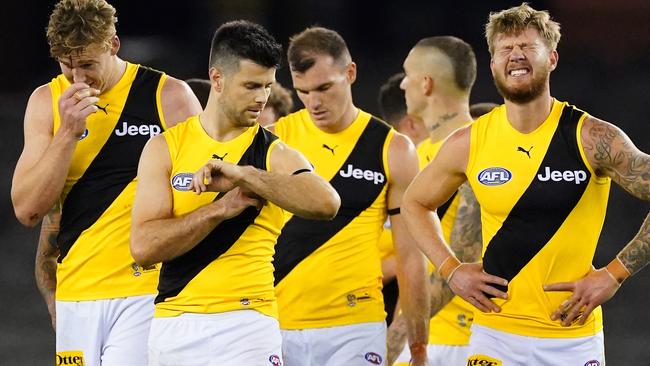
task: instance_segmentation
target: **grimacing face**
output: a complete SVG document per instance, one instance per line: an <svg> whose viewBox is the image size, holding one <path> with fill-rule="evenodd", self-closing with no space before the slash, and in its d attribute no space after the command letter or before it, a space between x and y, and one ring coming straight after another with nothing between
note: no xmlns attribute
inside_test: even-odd
<svg viewBox="0 0 650 366"><path fill-rule="evenodd" d="M356 66L352 63L345 65L341 65L328 55L317 55L315 64L304 73L291 72L293 84L299 98L309 113L314 123L321 128L329 128L339 123L342 119L347 107L352 103L351 86L356 77Z"/></svg>
<svg viewBox="0 0 650 366"><path fill-rule="evenodd" d="M269 68L260 65L250 60L239 60L239 69L223 79L223 86L222 95L219 102L220 106L230 121L237 127L249 127L254 126L261 114L269 97L271 90L271 86L275 81L275 76L276 68L273 67Z"/></svg>
<svg viewBox="0 0 650 366"><path fill-rule="evenodd" d="M86 47L77 52L61 56L56 58L64 75L70 83L86 83L92 88L99 90L100 94L106 91L112 85L109 85L111 81L119 71L116 68L116 64L114 58L119 48L119 41L116 36L113 41L113 45L108 49L103 45L93 44Z"/></svg>
<svg viewBox="0 0 650 366"><path fill-rule="evenodd" d="M514 35L498 34L494 39L494 51L490 65L495 84L499 92L505 99L518 104L528 103L549 90L549 74L556 68L558 57L556 50L550 50L543 40L536 28L529 27L524 31Z"/></svg>

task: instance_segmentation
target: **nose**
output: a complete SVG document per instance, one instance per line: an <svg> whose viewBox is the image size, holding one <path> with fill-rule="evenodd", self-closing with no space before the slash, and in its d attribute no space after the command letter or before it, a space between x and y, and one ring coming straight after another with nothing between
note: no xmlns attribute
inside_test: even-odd
<svg viewBox="0 0 650 366"><path fill-rule="evenodd" d="M73 68L72 70L72 74L74 83L85 82L86 80L86 76L84 72L81 69L77 68Z"/></svg>
<svg viewBox="0 0 650 366"><path fill-rule="evenodd" d="M401 81L399 86L401 90L406 90L406 78L408 77L404 76Z"/></svg>
<svg viewBox="0 0 650 366"><path fill-rule="evenodd" d="M307 108L313 110L318 108L322 105L322 101L318 93L314 92L310 92L307 98L308 98L308 103Z"/></svg>
<svg viewBox="0 0 650 366"><path fill-rule="evenodd" d="M514 61L519 61L525 59L525 55L521 47L517 46L514 46L510 54L509 60Z"/></svg>

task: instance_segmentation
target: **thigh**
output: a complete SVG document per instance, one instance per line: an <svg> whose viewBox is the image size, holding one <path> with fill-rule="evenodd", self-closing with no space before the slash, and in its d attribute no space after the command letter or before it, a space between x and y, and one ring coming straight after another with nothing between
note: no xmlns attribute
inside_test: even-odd
<svg viewBox="0 0 650 366"><path fill-rule="evenodd" d="M603 331L593 336L576 338L550 339L539 339L538 344L533 353L532 363L536 365L545 366L559 365L574 366L605 366L604 343Z"/></svg>
<svg viewBox="0 0 650 366"><path fill-rule="evenodd" d="M148 341L148 364L151 366L202 366L209 365L211 352L210 335L202 325L195 321L188 321L182 316L170 317L154 318L151 323Z"/></svg>
<svg viewBox="0 0 650 366"><path fill-rule="evenodd" d="M275 318L265 315L253 310L243 310L224 313L224 319L220 320L213 341L213 357L211 365L217 366L226 365L258 365L279 366L283 365L282 354L282 340L278 322Z"/></svg>
<svg viewBox="0 0 650 366"><path fill-rule="evenodd" d="M110 321L110 332L108 332L102 353L102 366L147 366L147 342L154 309L154 295L138 296L109 300L105 315Z"/></svg>
<svg viewBox="0 0 650 366"><path fill-rule="evenodd" d="M427 348L428 366L467 366L468 346L452 345L447 345L429 344Z"/></svg>
<svg viewBox="0 0 650 366"><path fill-rule="evenodd" d="M284 360L284 366L311 366L311 355L309 351L309 346L305 336L304 330L281 330L282 340L282 352Z"/></svg>
<svg viewBox="0 0 650 366"><path fill-rule="evenodd" d="M354 366L385 365L386 349L386 322L373 322L327 328L309 329L311 346L314 365L332 366L345 365Z"/></svg>
<svg viewBox="0 0 650 366"><path fill-rule="evenodd" d="M56 327L56 364L68 365L82 364L86 366L99 366L101 363L101 352L104 336L104 327L102 324L103 317L102 312L102 300L96 301L85 301L81 302L59 301L56 302L56 312L57 316Z"/></svg>

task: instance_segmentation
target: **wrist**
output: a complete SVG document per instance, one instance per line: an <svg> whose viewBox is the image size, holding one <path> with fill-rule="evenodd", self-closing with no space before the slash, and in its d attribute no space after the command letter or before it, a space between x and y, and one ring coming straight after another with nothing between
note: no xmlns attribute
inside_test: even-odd
<svg viewBox="0 0 650 366"><path fill-rule="evenodd" d="M455 272L462 264L454 255L449 255L440 265L437 271L438 275L448 283L452 277Z"/></svg>
<svg viewBox="0 0 650 366"><path fill-rule="evenodd" d="M631 273L620 260L617 256L604 268L610 276L620 285L631 275Z"/></svg>
<svg viewBox="0 0 650 366"><path fill-rule="evenodd" d="M426 355L426 353L427 343L423 342L414 342L410 344L409 343L409 348L411 356L415 356Z"/></svg>

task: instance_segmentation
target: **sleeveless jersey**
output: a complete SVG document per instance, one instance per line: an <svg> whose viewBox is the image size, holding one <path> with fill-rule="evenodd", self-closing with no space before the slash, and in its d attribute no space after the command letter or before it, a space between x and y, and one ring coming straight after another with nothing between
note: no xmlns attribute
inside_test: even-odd
<svg viewBox="0 0 650 366"><path fill-rule="evenodd" d="M499 330L526 336L561 338L592 336L602 329L602 313L600 307L596 308L583 326L576 323L569 327L562 327L558 321L551 321L550 316L569 295L565 292L546 292L541 288L544 284L578 280L592 269L592 261L605 216L610 184L610 179L597 177L585 156L580 137L582 124L587 114L564 102L554 101L551 112L545 121L534 131L524 134L514 129L507 119L505 106L499 107L478 119L472 127L470 151L466 174L481 207L483 242L483 263L485 272L508 279L508 300L493 299L503 310L499 313L487 313L475 312L475 323Z"/></svg>
<svg viewBox="0 0 650 366"><path fill-rule="evenodd" d="M184 313L217 313L236 310L252 309L277 319L277 307L273 285L273 257L275 244L283 223L283 209L268 201L260 211L250 206L240 214L219 224L200 242L186 253L162 265L154 316L159 317L175 316ZM174 216L184 215L221 198L223 194L208 192L197 195L190 188L192 174L199 169L210 159L218 159L240 165L250 165L262 170L268 170L271 150L279 141L276 136L256 125L235 138L225 142L216 141L205 133L198 116L193 116L186 121L170 129L163 134L167 142L172 164L169 184L172 188L173 212Z"/></svg>
<svg viewBox="0 0 650 366"><path fill-rule="evenodd" d="M429 344L450 345L469 345L470 328L473 318L473 306L458 296L454 296L452 300L446 305L430 320L429 329ZM444 238L447 243L451 243L451 233L456 219L459 202L459 196L455 193L450 199L437 210L441 223ZM444 139L433 143L430 139L426 139L417 146L417 151L421 171L430 162L434 159L443 143ZM430 272L434 270L433 265L429 265Z"/></svg>
<svg viewBox="0 0 650 366"><path fill-rule="evenodd" d="M278 240L275 259L275 279L280 315L280 324L283 329L317 328L368 322L383 321L385 317L381 287L381 268L377 244L387 215L386 196L389 173L387 161L388 146L394 132L387 124L360 110L352 124L344 130L337 133L326 133L317 128L312 121L307 110L303 109L280 119L275 126L275 133L290 146L303 153L315 168L315 172L331 183L341 197L341 206L336 217L330 221L308 220L287 215L286 223Z"/></svg>
<svg viewBox="0 0 650 366"><path fill-rule="evenodd" d="M134 197L138 163L142 149L149 138L162 132L165 126L160 99L161 89L165 79L165 74L143 66L127 63L125 73L115 86L100 95L97 105L99 110L87 118L86 129L75 149L62 194L62 217L57 241L61 254L58 259L56 299L63 301L82 301L142 295L155 293L158 274L156 266L142 268L135 263L130 254L129 244L131 208ZM58 108L59 97L70 84L62 74L48 84L52 93L53 123L53 134L57 131L61 123Z"/></svg>

